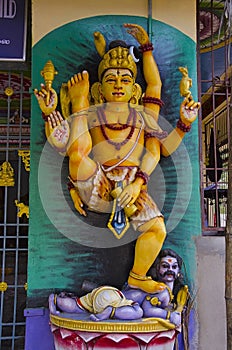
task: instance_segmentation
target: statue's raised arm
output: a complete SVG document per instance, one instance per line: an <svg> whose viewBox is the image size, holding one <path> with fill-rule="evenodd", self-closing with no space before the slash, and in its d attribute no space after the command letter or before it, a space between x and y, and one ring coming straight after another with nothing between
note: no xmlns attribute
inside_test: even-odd
<svg viewBox="0 0 232 350"><path fill-rule="evenodd" d="M198 111L200 107L200 103L195 101L194 100L190 90L192 86L192 79L188 75L188 71L187 67L179 67L179 70L183 75L179 85L180 91L181 96L184 98L180 106L179 114L179 118L175 128L162 143L161 148L161 154L165 156L169 156L177 149L186 133L187 133L191 130L192 124L197 118L198 114Z"/></svg>
<svg viewBox="0 0 232 350"><path fill-rule="evenodd" d="M151 113L157 122L159 113L163 103L161 99L161 92L162 82L161 82L159 70L153 55L153 44L151 43L148 35L144 28L136 24L128 24L128 23L123 25L125 26L123 27L128 28L128 33L132 35L136 39L140 45L139 48L142 53L143 65L143 72L144 78L146 82L146 89L142 100L144 107L146 107L149 113Z"/></svg>

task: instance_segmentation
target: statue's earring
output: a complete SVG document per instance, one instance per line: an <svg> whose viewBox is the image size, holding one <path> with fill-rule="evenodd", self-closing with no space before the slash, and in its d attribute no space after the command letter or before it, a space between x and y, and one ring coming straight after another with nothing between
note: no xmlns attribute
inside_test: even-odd
<svg viewBox="0 0 232 350"><path fill-rule="evenodd" d="M138 104L138 100L135 95L131 97L133 98L130 99L130 103L136 105Z"/></svg>
<svg viewBox="0 0 232 350"><path fill-rule="evenodd" d="M105 99L102 93L100 93L99 96L99 103L104 103L105 101Z"/></svg>
<svg viewBox="0 0 232 350"><path fill-rule="evenodd" d="M135 83L133 89L133 94L129 102L134 105L138 105L139 104L139 100L142 94L142 90L140 85L137 83Z"/></svg>
<svg viewBox="0 0 232 350"><path fill-rule="evenodd" d="M94 104L98 104L106 102L104 100L104 97L102 93L101 94L100 85L102 85L98 82L96 82L92 85L91 90L91 95L94 101Z"/></svg>

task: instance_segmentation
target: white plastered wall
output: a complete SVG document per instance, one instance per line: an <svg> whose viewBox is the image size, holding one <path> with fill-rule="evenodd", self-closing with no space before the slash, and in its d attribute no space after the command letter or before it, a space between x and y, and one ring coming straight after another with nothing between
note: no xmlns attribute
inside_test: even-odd
<svg viewBox="0 0 232 350"><path fill-rule="evenodd" d="M199 324L199 345L198 350L226 350L226 311L224 294L225 296L225 238L223 237L207 236L209 237L199 237L197 240L197 250L198 256L197 283L198 287L197 296L197 313Z"/></svg>
<svg viewBox="0 0 232 350"><path fill-rule="evenodd" d="M130 15L147 17L149 9L148 0L120 0L107 2L104 0L84 0L49 0L32 0L32 7L33 45L45 35L56 28L72 21L83 18L101 15ZM181 31L196 41L196 4L195 0L151 0L152 18L169 24ZM42 14L38 21L38 14Z"/></svg>

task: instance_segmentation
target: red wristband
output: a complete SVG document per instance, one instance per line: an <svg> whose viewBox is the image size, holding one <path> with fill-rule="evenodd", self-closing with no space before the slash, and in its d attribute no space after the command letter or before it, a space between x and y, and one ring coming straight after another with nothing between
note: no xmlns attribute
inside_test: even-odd
<svg viewBox="0 0 232 350"><path fill-rule="evenodd" d="M47 122L48 120L48 115L45 115L42 111L42 116L43 120Z"/></svg>
<svg viewBox="0 0 232 350"><path fill-rule="evenodd" d="M149 43L144 44L140 46L139 47L139 48L142 53L148 51L153 51L153 44L149 42Z"/></svg>
<svg viewBox="0 0 232 350"><path fill-rule="evenodd" d="M184 122L183 123L181 119L179 119L176 126L182 131L185 132L189 132L191 129L191 123L190 125L186 125Z"/></svg>
<svg viewBox="0 0 232 350"><path fill-rule="evenodd" d="M139 177L143 179L144 183L145 186L147 184L149 179L149 175L145 172L144 172L140 169L136 172L135 176L136 178Z"/></svg>

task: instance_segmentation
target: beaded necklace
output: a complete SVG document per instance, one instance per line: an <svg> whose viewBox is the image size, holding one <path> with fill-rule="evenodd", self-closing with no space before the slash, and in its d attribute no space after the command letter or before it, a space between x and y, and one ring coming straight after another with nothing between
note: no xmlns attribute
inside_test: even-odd
<svg viewBox="0 0 232 350"><path fill-rule="evenodd" d="M103 136L108 143L114 146L116 150L120 150L122 146L126 144L132 137L134 133L135 129L136 119L136 113L134 109L130 107L130 111L126 124L125 124L118 126L111 124L108 123L106 117L105 112L103 108L98 108L97 111L98 117L100 122L100 126L102 133ZM129 133L126 138L122 141L120 142L116 142L111 140L106 133L106 128L113 130L117 130L118 131L123 130L130 127L130 129ZM128 125L131 121L132 118L132 125Z"/></svg>

